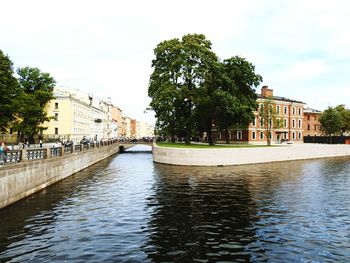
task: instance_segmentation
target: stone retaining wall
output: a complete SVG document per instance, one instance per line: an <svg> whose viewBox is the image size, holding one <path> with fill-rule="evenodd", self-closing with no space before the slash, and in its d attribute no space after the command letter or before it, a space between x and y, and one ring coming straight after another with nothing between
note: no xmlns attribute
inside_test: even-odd
<svg viewBox="0 0 350 263"><path fill-rule="evenodd" d="M249 164L275 162L297 160L334 157L345 156L350 156L350 145L335 145L313 144L306 144L284 145L272 147L257 147L235 148L202 148L180 148L160 147L155 144L153 146L153 162L176 165L199 166L212 166Z"/></svg>
<svg viewBox="0 0 350 263"><path fill-rule="evenodd" d="M115 143L107 146L91 149L81 152L77 152L53 158L31 161L27 161L0 167L0 208L4 207L36 192L79 171L112 155L119 151L119 144Z"/></svg>

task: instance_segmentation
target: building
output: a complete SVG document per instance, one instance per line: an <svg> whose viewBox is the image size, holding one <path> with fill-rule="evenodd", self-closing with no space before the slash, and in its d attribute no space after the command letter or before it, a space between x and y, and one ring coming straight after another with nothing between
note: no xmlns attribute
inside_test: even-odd
<svg viewBox="0 0 350 263"><path fill-rule="evenodd" d="M320 128L320 124L319 119L322 112L317 110L306 107L305 109L304 107L304 113L303 124L304 136L321 136L322 134L322 132Z"/></svg>
<svg viewBox="0 0 350 263"><path fill-rule="evenodd" d="M122 137L126 135L123 134L123 114L121 109L113 105L112 106L112 125L114 126L114 130L116 133L116 137L120 139L120 138L124 138Z"/></svg>
<svg viewBox="0 0 350 263"><path fill-rule="evenodd" d="M136 119L131 119L130 122L130 138L131 138L135 139L137 134L137 123Z"/></svg>
<svg viewBox="0 0 350 263"><path fill-rule="evenodd" d="M105 104L91 95L78 90L64 87L55 87L54 92L54 99L49 102L47 106L47 110L48 116L52 116L54 118L49 122L43 124L48 128L42 132L45 137L51 137L63 140L68 139L78 143L83 137L98 140L106 138L108 132L106 127L110 127L109 120L108 106L104 106Z"/></svg>
<svg viewBox="0 0 350 263"><path fill-rule="evenodd" d="M137 136L135 136L139 139L144 138L153 138L154 136L154 125L151 125L147 123L143 122L137 122L137 133L136 131Z"/></svg>
<svg viewBox="0 0 350 263"><path fill-rule="evenodd" d="M271 133L267 135L266 129L258 110L254 112L255 118L253 122L249 124L248 128L242 128L232 129L229 134L229 140L234 142L251 143L263 143L267 141L266 135L270 136L271 142L281 142L285 141L298 142L303 142L303 111L305 103L295 100L289 99L284 97L274 96L273 89L269 89L268 86L263 86L261 90L261 94L258 94L257 102L260 108L267 103L273 108L274 116L268 121L273 122L277 122L272 125ZM221 133L219 135L219 140L226 140L225 134Z"/></svg>

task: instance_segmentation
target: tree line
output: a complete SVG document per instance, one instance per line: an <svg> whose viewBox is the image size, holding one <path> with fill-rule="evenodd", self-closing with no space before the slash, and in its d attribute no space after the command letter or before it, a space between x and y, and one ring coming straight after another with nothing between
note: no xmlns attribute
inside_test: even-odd
<svg viewBox="0 0 350 263"><path fill-rule="evenodd" d="M322 130L325 135L342 135L345 133L350 132L350 110L346 109L345 105L339 105L335 107L333 107L329 106L326 110L324 110L320 117L320 121L321 127Z"/></svg>
<svg viewBox="0 0 350 263"><path fill-rule="evenodd" d="M17 132L19 140L27 139L31 140L42 130L46 128L41 125L46 121L50 121L51 117L48 117L44 107L50 100L54 98L53 91L56 81L49 75L51 74L42 72L37 68L27 67L19 68L18 67L15 74L13 64L8 55L5 55L0 49L0 127L1 133L7 133L10 131Z"/></svg>
<svg viewBox="0 0 350 263"><path fill-rule="evenodd" d="M257 108L255 88L261 83L262 77L255 73L255 66L242 57L235 56L222 60L212 51L212 43L202 34L187 34L180 39L176 38L164 41L158 44L154 50L155 57L152 61L153 72L150 77L148 92L151 101L150 106L154 111L157 119L156 126L157 132L162 135L170 136L174 142L175 137L183 137L188 145L192 137L198 137L205 131L210 145L215 145L217 131L225 132L227 140L230 129L234 127L239 128L247 127L254 118L254 112Z"/></svg>

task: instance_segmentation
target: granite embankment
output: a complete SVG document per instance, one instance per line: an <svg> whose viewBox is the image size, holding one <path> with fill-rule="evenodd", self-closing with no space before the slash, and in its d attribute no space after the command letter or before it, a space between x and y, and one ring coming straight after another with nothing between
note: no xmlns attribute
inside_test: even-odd
<svg viewBox="0 0 350 263"><path fill-rule="evenodd" d="M17 163L0 166L0 209L32 194L83 169L108 157L119 152L119 143L108 143L107 145L91 148L77 152L73 151L68 154L63 153L58 156L46 157L51 154L44 154L45 158L37 160L23 160ZM49 147L46 151L50 151Z"/></svg>
<svg viewBox="0 0 350 263"><path fill-rule="evenodd" d="M178 148L162 147L155 144L153 146L153 161L159 163L176 165L199 166L217 166L226 165L224 166L276 162L298 160L321 158L325 158L345 156L350 156L350 145L303 144L281 145L270 147L241 147L233 148L235 147L206 148L201 149L195 148Z"/></svg>

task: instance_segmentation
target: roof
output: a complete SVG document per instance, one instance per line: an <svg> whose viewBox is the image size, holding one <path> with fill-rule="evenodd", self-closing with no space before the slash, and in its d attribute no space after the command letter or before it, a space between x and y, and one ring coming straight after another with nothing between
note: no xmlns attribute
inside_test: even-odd
<svg viewBox="0 0 350 263"><path fill-rule="evenodd" d="M307 104L305 103L300 101L294 100L287 98L278 96L266 97L262 96L261 94L257 94L258 98L263 99L270 99L280 101L282 101L294 103Z"/></svg>
<svg viewBox="0 0 350 263"><path fill-rule="evenodd" d="M318 114L323 113L321 111L307 107L305 108L304 109L304 113L314 113Z"/></svg>

